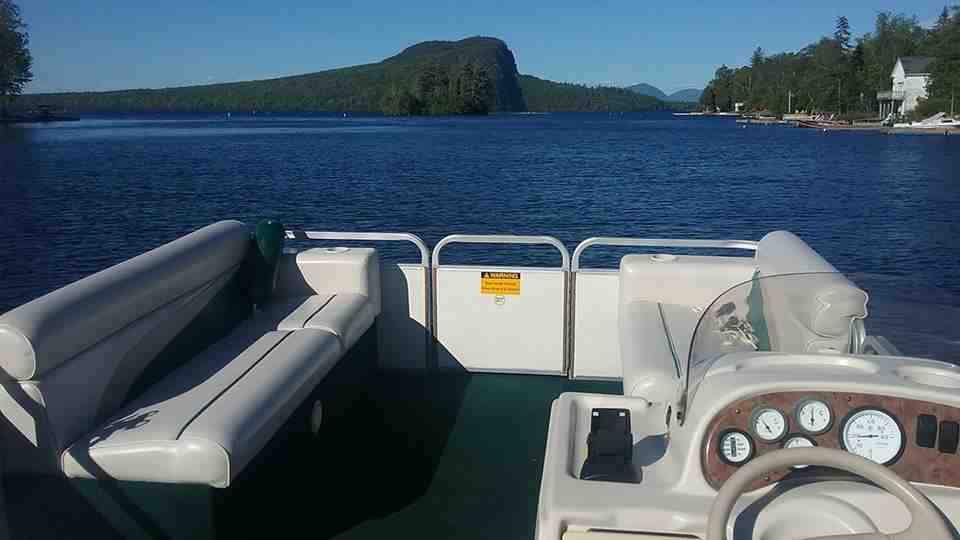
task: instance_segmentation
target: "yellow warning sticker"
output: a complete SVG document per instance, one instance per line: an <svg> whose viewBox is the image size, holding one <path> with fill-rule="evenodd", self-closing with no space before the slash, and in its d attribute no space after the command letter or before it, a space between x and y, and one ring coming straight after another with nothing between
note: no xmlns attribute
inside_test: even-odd
<svg viewBox="0 0 960 540"><path fill-rule="evenodd" d="M487 272L481 272L481 294L502 295L521 295L520 283L521 277L519 272Z"/></svg>

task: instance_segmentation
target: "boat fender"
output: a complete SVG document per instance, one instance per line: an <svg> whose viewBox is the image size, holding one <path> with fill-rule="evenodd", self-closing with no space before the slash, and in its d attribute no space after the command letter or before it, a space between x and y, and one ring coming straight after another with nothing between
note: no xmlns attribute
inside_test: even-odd
<svg viewBox="0 0 960 540"><path fill-rule="evenodd" d="M262 220L256 226L253 235L253 274L252 297L255 308L266 303L275 291L277 279L279 262L282 254L285 235L285 228L280 222L273 220Z"/></svg>

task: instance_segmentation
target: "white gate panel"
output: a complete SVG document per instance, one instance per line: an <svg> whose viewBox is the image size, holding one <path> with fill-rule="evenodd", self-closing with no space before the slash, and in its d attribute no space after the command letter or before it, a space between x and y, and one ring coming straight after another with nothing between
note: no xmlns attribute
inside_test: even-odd
<svg viewBox="0 0 960 540"><path fill-rule="evenodd" d="M583 270L574 274L575 284L574 303L574 344L572 377L579 378L616 379L622 377L619 342L618 308L619 296L619 272L615 270Z"/></svg>
<svg viewBox="0 0 960 540"><path fill-rule="evenodd" d="M438 343L438 365L442 367L462 367L472 371L515 372L560 374L564 372L564 318L565 273L562 269L462 266L443 266L435 270L436 332ZM519 294L496 294L481 291L482 272L519 272Z"/></svg>

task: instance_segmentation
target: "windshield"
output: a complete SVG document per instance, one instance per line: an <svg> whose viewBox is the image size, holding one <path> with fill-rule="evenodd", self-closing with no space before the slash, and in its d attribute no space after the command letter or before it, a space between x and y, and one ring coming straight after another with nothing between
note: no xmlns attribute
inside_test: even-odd
<svg viewBox="0 0 960 540"><path fill-rule="evenodd" d="M727 354L737 352L772 352L818 354L857 354L907 356L932 359L960 365L960 296L907 278L872 274L801 273L755 277L724 292L705 309L692 336L678 404L678 416L682 421L685 410L692 401L700 384L713 364Z"/></svg>
<svg viewBox="0 0 960 540"><path fill-rule="evenodd" d="M726 354L737 352L835 353L861 353L864 339L862 321L866 316L868 295L840 273L803 273L755 277L729 289L712 302L702 314L692 337L677 410L681 418L687 404L691 402L701 381L714 363Z"/></svg>

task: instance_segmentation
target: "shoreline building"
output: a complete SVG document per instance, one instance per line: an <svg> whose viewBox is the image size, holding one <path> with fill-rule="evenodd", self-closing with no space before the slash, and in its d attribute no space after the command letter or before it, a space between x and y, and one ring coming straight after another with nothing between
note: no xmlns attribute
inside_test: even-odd
<svg viewBox="0 0 960 540"><path fill-rule="evenodd" d="M890 90L878 91L877 98L880 105L880 117L884 118L891 114L907 114L913 111L917 106L919 99L928 97L926 89L930 74L930 66L935 59L931 57L912 56L898 58L891 73L892 85Z"/></svg>

